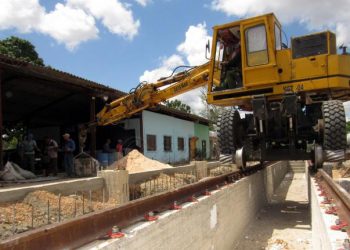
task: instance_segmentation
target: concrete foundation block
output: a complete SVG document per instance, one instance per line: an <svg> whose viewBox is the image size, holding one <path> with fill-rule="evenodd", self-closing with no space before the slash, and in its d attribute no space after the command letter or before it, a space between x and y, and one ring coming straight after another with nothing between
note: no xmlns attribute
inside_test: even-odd
<svg viewBox="0 0 350 250"><path fill-rule="evenodd" d="M196 175L199 180L204 178L208 176L208 171L207 162L205 161L194 161Z"/></svg>
<svg viewBox="0 0 350 250"><path fill-rule="evenodd" d="M110 200L111 198L115 199L118 205L123 204L129 201L129 178L128 171L126 170L103 170L98 172L98 176L103 178L104 180L105 188L107 195L107 196Z"/></svg>

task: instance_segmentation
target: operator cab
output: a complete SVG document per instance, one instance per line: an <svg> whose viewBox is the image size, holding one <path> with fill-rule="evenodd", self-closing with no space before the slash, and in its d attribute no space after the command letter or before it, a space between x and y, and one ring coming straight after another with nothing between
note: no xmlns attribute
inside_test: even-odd
<svg viewBox="0 0 350 250"><path fill-rule="evenodd" d="M214 91L239 88L243 86L242 71L241 42L240 29L238 25L234 27L218 30L217 36L216 53L215 57L217 62L216 69L220 75L220 82L218 86L215 86Z"/></svg>
<svg viewBox="0 0 350 250"><path fill-rule="evenodd" d="M211 59L212 61L210 72L210 77L208 92L208 102L220 105L226 105L233 100L249 98L251 95L268 94L261 90L256 90L267 85L278 83L282 74L278 71L277 64L277 51L282 51L281 26L276 18L272 13L265 15L243 20L214 27L213 42ZM258 93L247 91L250 89L255 89Z"/></svg>

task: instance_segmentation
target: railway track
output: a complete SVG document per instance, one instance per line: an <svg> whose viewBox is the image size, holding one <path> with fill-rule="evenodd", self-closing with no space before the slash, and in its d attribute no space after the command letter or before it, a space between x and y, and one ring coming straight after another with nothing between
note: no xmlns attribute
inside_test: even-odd
<svg viewBox="0 0 350 250"><path fill-rule="evenodd" d="M174 203L180 204L189 201L189 199L205 195L228 184L232 183L246 176L253 174L268 165L273 163L263 164L259 164L249 167L245 172L239 171L233 172L215 177L208 178L198 182L187 185L169 192L166 192L143 198L137 199L117 207L87 214L78 218L63 222L45 226L16 235L0 243L0 249L70 249L79 247L87 244L95 240L106 238L106 233L115 225L122 229L135 223L144 220L146 215L150 212L158 213L164 211L169 210Z"/></svg>
<svg viewBox="0 0 350 250"><path fill-rule="evenodd" d="M348 226L344 228L350 238L350 194L330 177L323 169L319 169L316 175L316 181L319 187L320 195L324 196L325 200L323 201L327 206L327 204L331 207L335 206L336 213L341 221L347 223Z"/></svg>

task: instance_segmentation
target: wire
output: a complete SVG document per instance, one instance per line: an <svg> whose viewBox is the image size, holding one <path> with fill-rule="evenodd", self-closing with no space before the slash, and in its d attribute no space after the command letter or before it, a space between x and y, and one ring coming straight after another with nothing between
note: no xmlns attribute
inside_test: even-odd
<svg viewBox="0 0 350 250"><path fill-rule="evenodd" d="M177 67L176 67L169 76L160 78L159 80L168 78L173 76L177 69L182 68L189 68L189 70L183 71L180 73L184 72L187 72L192 69L198 67L196 66L189 66L185 65L181 65Z"/></svg>
<svg viewBox="0 0 350 250"><path fill-rule="evenodd" d="M190 69L181 72L181 73L183 72L187 72L194 68L198 67L196 66L191 66L183 65L179 65L181 66L177 66L172 72L169 76L160 78L160 79L157 80L159 81L173 76L177 69L182 68L188 68ZM147 81L143 81L139 83L135 88L131 88L129 92L129 94L132 94L136 92L136 90L140 88L146 84L148 84L148 82Z"/></svg>

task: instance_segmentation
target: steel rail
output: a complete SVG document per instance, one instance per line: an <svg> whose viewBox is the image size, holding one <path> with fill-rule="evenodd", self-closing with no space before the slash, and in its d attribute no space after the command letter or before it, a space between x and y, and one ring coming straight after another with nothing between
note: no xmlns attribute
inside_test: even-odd
<svg viewBox="0 0 350 250"><path fill-rule="evenodd" d="M322 187L326 190L326 194L329 194L333 200L333 201L338 209L337 211L339 218L343 221L345 221L350 227L350 194L342 187L331 178L323 169L319 169L318 172L319 174ZM350 237L350 230L348 227L347 232Z"/></svg>
<svg viewBox="0 0 350 250"><path fill-rule="evenodd" d="M63 222L45 226L16 235L0 243L0 249L48 249L52 250L57 249L73 249L87 244L95 240L103 239L110 228L116 225L120 228L124 228L144 219L144 215L151 211L159 212L168 210L175 201L179 203L185 202L189 197L202 195L207 190L213 190L228 183L232 183L241 178L252 174L266 167L260 164L249 168L244 172L238 171L211 178L181 187L172 191L162 193L132 201L117 207L87 214L83 216Z"/></svg>

